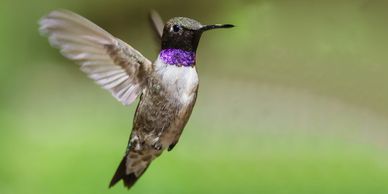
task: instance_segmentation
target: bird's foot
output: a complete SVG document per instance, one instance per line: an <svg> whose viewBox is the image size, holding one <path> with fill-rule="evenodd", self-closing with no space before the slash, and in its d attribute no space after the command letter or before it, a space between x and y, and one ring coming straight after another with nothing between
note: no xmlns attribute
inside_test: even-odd
<svg viewBox="0 0 388 194"><path fill-rule="evenodd" d="M162 145L158 140L157 142L155 142L152 146L154 149L160 151L161 150L163 146Z"/></svg>

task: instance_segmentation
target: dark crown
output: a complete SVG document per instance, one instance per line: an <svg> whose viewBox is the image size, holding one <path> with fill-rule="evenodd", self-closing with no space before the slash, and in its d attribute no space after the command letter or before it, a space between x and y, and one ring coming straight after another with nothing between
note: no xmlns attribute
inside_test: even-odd
<svg viewBox="0 0 388 194"><path fill-rule="evenodd" d="M203 25L197 21L189 18L183 17L176 17L171 19L165 24L162 37L162 49L180 49L186 51L196 52L197 47L201 36L203 32L208 30L220 28L230 28L234 25L227 24Z"/></svg>

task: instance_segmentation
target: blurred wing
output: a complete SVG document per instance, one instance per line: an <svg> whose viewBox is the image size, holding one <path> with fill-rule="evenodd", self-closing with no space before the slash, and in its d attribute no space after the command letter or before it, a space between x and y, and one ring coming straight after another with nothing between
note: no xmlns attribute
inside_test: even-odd
<svg viewBox="0 0 388 194"><path fill-rule="evenodd" d="M152 69L152 63L133 48L121 40L116 38L95 24L83 17L67 10L58 10L50 13L45 17L40 20L40 31L48 36L51 45L60 49L61 53L66 57L80 64L82 70L92 79L104 88L112 93L112 95L125 105L131 104L141 92L144 87L146 76Z"/></svg>
<svg viewBox="0 0 388 194"><path fill-rule="evenodd" d="M163 32L164 24L162 19L158 12L154 11L156 10L151 10L150 13L149 17L153 27L154 31L156 34L159 40L161 39Z"/></svg>

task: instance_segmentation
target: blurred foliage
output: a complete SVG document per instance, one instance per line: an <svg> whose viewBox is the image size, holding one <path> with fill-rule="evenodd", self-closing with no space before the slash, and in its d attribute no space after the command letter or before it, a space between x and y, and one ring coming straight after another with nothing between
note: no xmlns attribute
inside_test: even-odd
<svg viewBox="0 0 388 194"><path fill-rule="evenodd" d="M199 0L195 1L119 0L103 1L49 0L19 1L3 0L0 4L0 144L0 194L27 193L128 193L120 184L108 191L108 183L123 154L130 131L134 106L124 107L80 72L75 64L63 58L56 49L50 48L46 38L39 35L37 21L51 10L61 8L72 10L88 18L130 44L152 60L156 58L159 47L154 41L147 19L149 9L157 9L165 19L177 16L191 17L205 23L232 23L238 26L234 29L214 31L204 35L199 47L197 64L201 81L198 100L191 119L179 143L173 151L164 154L154 162L142 178L129 192L138 193L299 193L388 193L388 141L388 109L387 42L388 26L386 22L388 2L378 0L345 0L335 1L301 0L295 1L277 0L211 1Z"/></svg>

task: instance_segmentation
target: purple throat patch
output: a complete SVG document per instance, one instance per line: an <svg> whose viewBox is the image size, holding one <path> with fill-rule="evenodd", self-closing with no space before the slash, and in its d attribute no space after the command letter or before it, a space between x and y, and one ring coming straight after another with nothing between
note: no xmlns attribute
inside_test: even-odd
<svg viewBox="0 0 388 194"><path fill-rule="evenodd" d="M181 49L165 49L160 52L160 57L163 62L167 64L172 65L181 66L179 65L186 66L191 66L195 65L196 59L196 57L195 52L189 51L185 51Z"/></svg>

